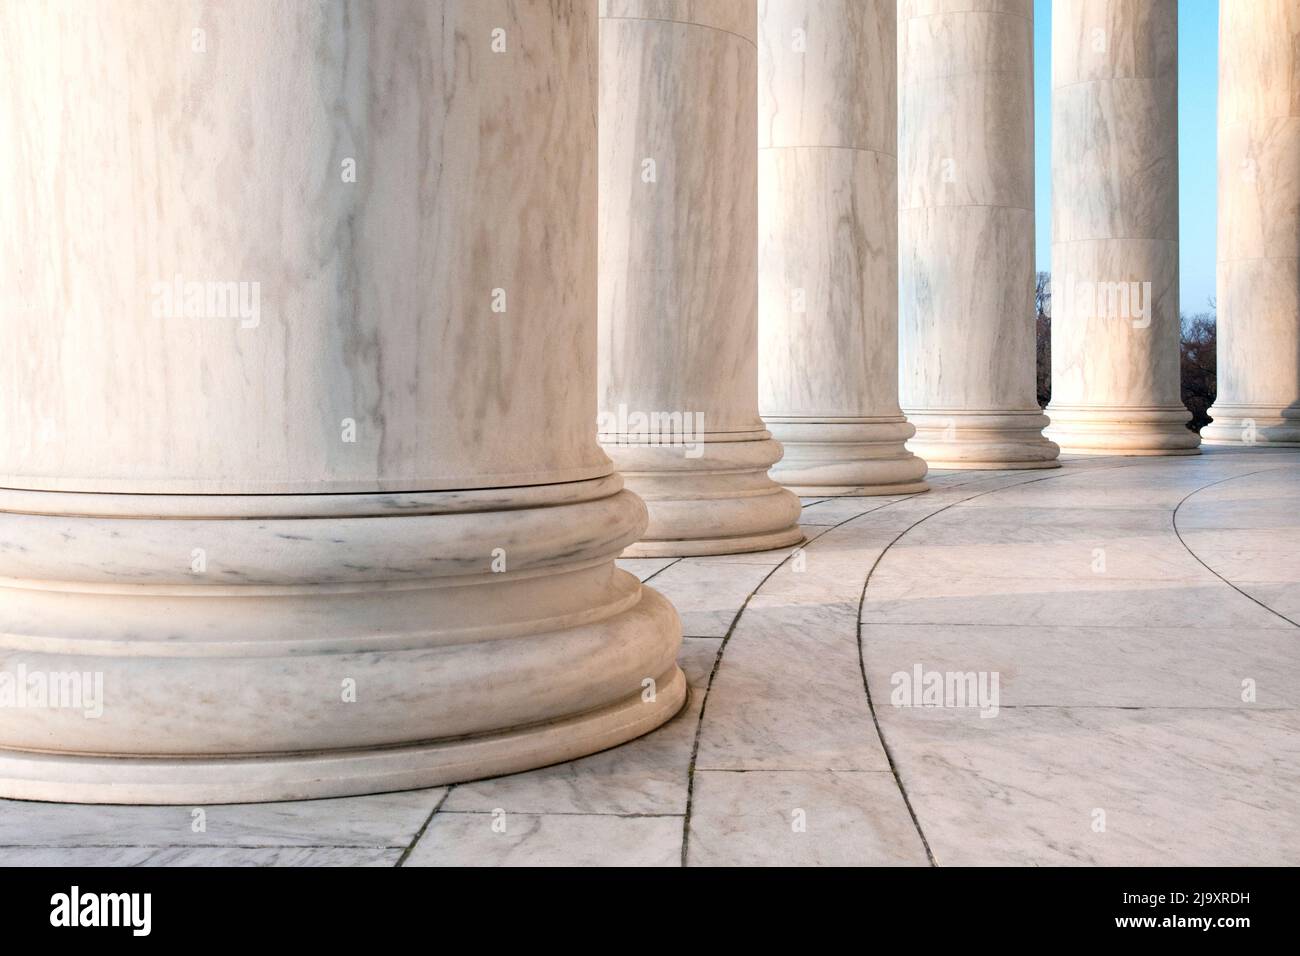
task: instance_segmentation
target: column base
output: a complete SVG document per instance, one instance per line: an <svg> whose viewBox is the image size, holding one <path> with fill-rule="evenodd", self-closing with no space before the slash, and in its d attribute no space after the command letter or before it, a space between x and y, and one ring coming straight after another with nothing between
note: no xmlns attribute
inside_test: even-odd
<svg viewBox="0 0 1300 956"><path fill-rule="evenodd" d="M1063 453L1127 456L1167 456L1199 454L1200 437L1185 426L1192 416L1184 406L1140 407L1057 406L1051 404L1046 411L1051 423L1045 434L1059 445Z"/></svg>
<svg viewBox="0 0 1300 956"><path fill-rule="evenodd" d="M436 785L528 769L585 755L641 735L672 717L685 701L685 682L676 664L681 624L669 602L614 565L613 559L644 527L646 508L615 476L569 484L441 493L281 496L158 496L0 491L0 539L16 544L0 553L0 797L80 802L192 804L329 797Z"/></svg>
<svg viewBox="0 0 1300 956"><path fill-rule="evenodd" d="M1201 429L1202 443L1214 445L1281 447L1300 447L1300 405L1294 403L1287 405L1244 405L1215 403L1208 411L1213 421Z"/></svg>
<svg viewBox="0 0 1300 956"><path fill-rule="evenodd" d="M865 496L911 494L927 491L930 487L923 479L927 471L926 462L911 453L904 444L914 433L913 427L902 416L890 418L829 419L817 420L782 418L765 418L774 437L784 449L784 455L769 471L773 479L798 496Z"/></svg>
<svg viewBox="0 0 1300 956"><path fill-rule="evenodd" d="M928 409L906 409L905 413L916 429L916 435L908 445L934 469L1010 470L1059 468L1059 447L1042 435L1049 419L1039 409L986 411Z"/></svg>
<svg viewBox="0 0 1300 956"><path fill-rule="evenodd" d="M798 524L801 507L797 497L768 477L768 470L781 456L781 446L764 431L755 440L729 440L724 436L703 436L696 458L686 457L693 449L677 445L663 445L607 443L603 446L632 490L645 501L650 516L644 537L624 550L625 557L657 557L714 555L760 551L799 544L804 536Z"/></svg>
<svg viewBox="0 0 1300 956"><path fill-rule="evenodd" d="M426 744L295 755L268 754L241 758L146 758L73 756L0 750L0 791L6 798L100 804L215 804L297 800L424 788L523 771L596 753L652 731L677 713L686 700L686 682L677 665L658 677L656 700L647 704L638 693L613 705L569 719L495 735ZM647 600L653 604L665 599L647 588Z"/></svg>

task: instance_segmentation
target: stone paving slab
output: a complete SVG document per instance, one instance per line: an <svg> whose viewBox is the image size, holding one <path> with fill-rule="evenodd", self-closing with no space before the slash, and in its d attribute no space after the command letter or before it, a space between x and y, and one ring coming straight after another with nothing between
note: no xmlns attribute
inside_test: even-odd
<svg viewBox="0 0 1300 956"><path fill-rule="evenodd" d="M176 846L202 845L225 846L406 846L447 792L445 788L366 796L263 804L189 806L95 806L0 800L0 848L19 846L137 845Z"/></svg>
<svg viewBox="0 0 1300 956"><path fill-rule="evenodd" d="M73 867L392 867L397 865L404 851L400 848L346 847L276 847L272 848L228 847L154 847L142 846L104 847L88 846L84 847L26 847L4 852L0 862L1 866Z"/></svg>
<svg viewBox="0 0 1300 956"><path fill-rule="evenodd" d="M681 861L682 816L626 816L603 814L444 813L438 813L403 865L410 866L679 866Z"/></svg>
<svg viewBox="0 0 1300 956"><path fill-rule="evenodd" d="M927 865L926 853L890 772L805 771L801 772L749 772L699 771L696 775L696 792L688 864L704 866L792 866Z"/></svg>
<svg viewBox="0 0 1300 956"><path fill-rule="evenodd" d="M1004 708L995 720L981 719L975 711L879 708L878 712L906 791L938 865L1298 865L1300 855L1300 718L1295 711L1082 707Z"/></svg>

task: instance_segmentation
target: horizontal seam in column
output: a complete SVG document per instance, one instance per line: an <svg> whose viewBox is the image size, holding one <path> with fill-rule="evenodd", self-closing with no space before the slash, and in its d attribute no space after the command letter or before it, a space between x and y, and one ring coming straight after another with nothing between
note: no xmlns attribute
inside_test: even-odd
<svg viewBox="0 0 1300 956"><path fill-rule="evenodd" d="M1009 204L991 203L955 203L953 204L937 204L925 206L899 206L899 212L926 211L938 209L971 208L999 208L1034 213L1034 209Z"/></svg>
<svg viewBox="0 0 1300 956"><path fill-rule="evenodd" d="M914 15L903 18L900 22L907 22L931 19L937 17L948 17L962 15L978 15L1005 16L1033 24L1033 17L1004 11L986 10L955 10L953 11L944 11L928 14Z"/></svg>
<svg viewBox="0 0 1300 956"><path fill-rule="evenodd" d="M1085 242L1131 241L1179 243L1179 239L1175 238L1152 237L1111 236L1107 237L1086 238L1066 240L1052 240L1051 245L1061 245Z"/></svg>
<svg viewBox="0 0 1300 956"><path fill-rule="evenodd" d="M1250 262L1291 262L1300 261L1300 254L1287 256L1270 256L1250 257L1228 258L1220 258L1216 260L1216 264L1226 264Z"/></svg>
<svg viewBox="0 0 1300 956"><path fill-rule="evenodd" d="M1221 130L1250 126L1255 124L1276 122L1283 120L1300 119L1300 114L1281 113L1236 120L1219 120L1216 127Z"/></svg>
<svg viewBox="0 0 1300 956"><path fill-rule="evenodd" d="M1051 86L1052 94L1059 90L1064 90L1079 86L1093 84L1129 81L1144 81L1148 82L1166 79L1177 78L1168 76L1136 76L1114 77L1076 81L1058 86Z"/></svg>
<svg viewBox="0 0 1300 956"><path fill-rule="evenodd" d="M1016 76L1028 79L1032 78L1032 71L1024 70L984 69L979 69L956 73L949 73L928 75L923 77L911 78L904 82L899 82L899 91L909 87L936 80L994 75L995 76Z"/></svg>
<svg viewBox="0 0 1300 956"><path fill-rule="evenodd" d="M870 153L897 161L897 154L866 147L861 147L837 145L820 145L814 144L812 145L759 146L757 151L798 150L841 150L857 152Z"/></svg>
<svg viewBox="0 0 1300 956"><path fill-rule="evenodd" d="M757 49L757 43L742 35L723 28L697 22L664 18L620 16L600 16L598 20L607 21L620 20L676 24L686 26L698 27L726 34L737 38Z"/></svg>

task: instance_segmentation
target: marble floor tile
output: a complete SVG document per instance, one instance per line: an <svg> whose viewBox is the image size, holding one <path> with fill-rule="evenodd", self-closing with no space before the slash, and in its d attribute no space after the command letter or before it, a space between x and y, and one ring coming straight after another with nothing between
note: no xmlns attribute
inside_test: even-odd
<svg viewBox="0 0 1300 956"><path fill-rule="evenodd" d="M401 848L353 847L228 847L122 846L48 847L27 846L23 847L0 847L0 867L259 867L391 867L396 865L403 852Z"/></svg>
<svg viewBox="0 0 1300 956"><path fill-rule="evenodd" d="M949 521L936 520L919 527L891 547L889 557L879 570L878 575L922 573L927 579L969 575L974 571L986 579L1058 579L1072 575L1082 580L1101 578L1119 581L1131 579L1194 579L1204 575L1204 566L1169 533L1144 534L1100 528L1088 536L1066 541L991 542L986 544L954 543L944 536L950 525L964 518L958 514Z"/></svg>
<svg viewBox="0 0 1300 956"><path fill-rule="evenodd" d="M0 801L0 847L21 845L55 847L101 846L232 847L313 846L406 847L446 793L446 787L386 794L305 801L196 807L182 806L118 806L63 804L21 801Z"/></svg>
<svg viewBox="0 0 1300 956"><path fill-rule="evenodd" d="M681 616L683 634L692 637L723 637L729 631L736 616L745 601L769 572L770 566L739 563L719 563L710 558L687 558L676 563L655 577L651 585L672 602Z"/></svg>
<svg viewBox="0 0 1300 956"><path fill-rule="evenodd" d="M1300 550L1281 550L1269 547L1222 547L1223 542L1217 539L1218 532L1213 539L1202 533L1184 534L1183 539L1192 554L1217 575L1233 584L1242 581L1291 585L1300 580ZM1295 538L1296 545L1300 547L1300 533Z"/></svg>
<svg viewBox="0 0 1300 956"><path fill-rule="evenodd" d="M1300 865L1300 715L1293 711L1077 708L1004 709L996 719L981 719L972 711L881 708L881 725L904 787L938 865Z"/></svg>
<svg viewBox="0 0 1300 956"><path fill-rule="evenodd" d="M877 736L861 678L854 629L856 605L832 607L785 609L785 613L747 613L725 648L709 694L701 727L696 768L747 770L888 770L888 762Z"/></svg>
<svg viewBox="0 0 1300 956"><path fill-rule="evenodd" d="M890 772L757 772L701 771L696 774L687 860L689 866L836 866L927 865L927 856Z"/></svg>
<svg viewBox="0 0 1300 956"><path fill-rule="evenodd" d="M504 816L487 813L438 813L403 864L410 866L680 866L683 823L682 816L632 816L569 814L528 814L507 812Z"/></svg>
<svg viewBox="0 0 1300 956"><path fill-rule="evenodd" d="M1291 626L1211 576L1198 581L1082 579L986 579L975 576L956 579L918 581L897 575L871 579L862 610L862 623L883 624L889 623L1028 626L1061 625L1122 627L1257 628Z"/></svg>
<svg viewBox="0 0 1300 956"><path fill-rule="evenodd" d="M1300 637L1284 628L1200 628L937 625L863 624L863 656L876 710L889 708L895 688L901 696L915 684L911 679L918 664L923 672L996 674L999 706L1179 707L1245 709L1300 707ZM1255 703L1242 702L1245 688L1254 687Z"/></svg>
<svg viewBox="0 0 1300 956"><path fill-rule="evenodd" d="M1289 582L1241 580L1233 580L1232 584L1246 595L1295 625L1300 626L1300 586L1294 581Z"/></svg>
<svg viewBox="0 0 1300 956"><path fill-rule="evenodd" d="M666 558L617 558L616 566L633 574L643 582L680 560L674 557Z"/></svg>
<svg viewBox="0 0 1300 956"><path fill-rule="evenodd" d="M706 556L684 560L704 561L713 564L728 564L759 565L770 569L780 564L799 549L805 547L827 531L830 526L811 524L805 524L800 526L804 534L804 541L794 546L755 552Z"/></svg>
<svg viewBox="0 0 1300 956"><path fill-rule="evenodd" d="M800 521L802 525L835 525L858 516L895 503L908 496L881 496L877 497L846 497L832 498L804 507Z"/></svg>

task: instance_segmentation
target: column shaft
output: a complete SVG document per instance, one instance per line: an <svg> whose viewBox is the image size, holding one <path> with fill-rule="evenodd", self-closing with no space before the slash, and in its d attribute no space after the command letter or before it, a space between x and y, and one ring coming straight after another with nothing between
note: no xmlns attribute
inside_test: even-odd
<svg viewBox="0 0 1300 956"><path fill-rule="evenodd" d="M785 453L771 475L801 495L897 494L924 491L926 465L903 446L913 432L898 404L895 0L761 0L759 7L759 409Z"/></svg>
<svg viewBox="0 0 1300 956"><path fill-rule="evenodd" d="M766 476L782 453L757 413L755 96L757 92L754 0L600 0L600 104L599 429L603 445L632 488L647 501L650 517L645 537L628 555L710 554L759 550L799 542L798 499Z"/></svg>
<svg viewBox="0 0 1300 956"><path fill-rule="evenodd" d="M900 232L902 405L918 432L910 446L936 468L1056 468L1059 448L1041 435L1048 421L1037 402L1034 296L1033 0L904 0L900 5Z"/></svg>
<svg viewBox="0 0 1300 956"><path fill-rule="evenodd" d="M1226 2L1220 5L1218 141L1217 396L1210 413L1214 421L1201 431L1204 441L1220 444L1300 445L1300 0L1254 0L1250 3Z"/></svg>
<svg viewBox="0 0 1300 956"><path fill-rule="evenodd" d="M9 291L0 333L0 577L0 699L24 699L0 721L0 796L47 800L183 803L302 798L418 787L533 767L602 749L658 726L683 703L678 620L667 602L613 565L618 552L639 537L647 516L595 442L596 17L585 2L511 3L500 0L399 0L359 5L261 0L180 4L160 2L3 5L0 15L0 273Z"/></svg>
<svg viewBox="0 0 1300 956"><path fill-rule="evenodd" d="M1052 5L1052 179L1052 393L1049 436L1068 452L1150 455L1196 453L1200 438L1185 426L1191 417L1181 400L1179 348L1177 82L1177 6L1175 0L1060 0Z"/></svg>

